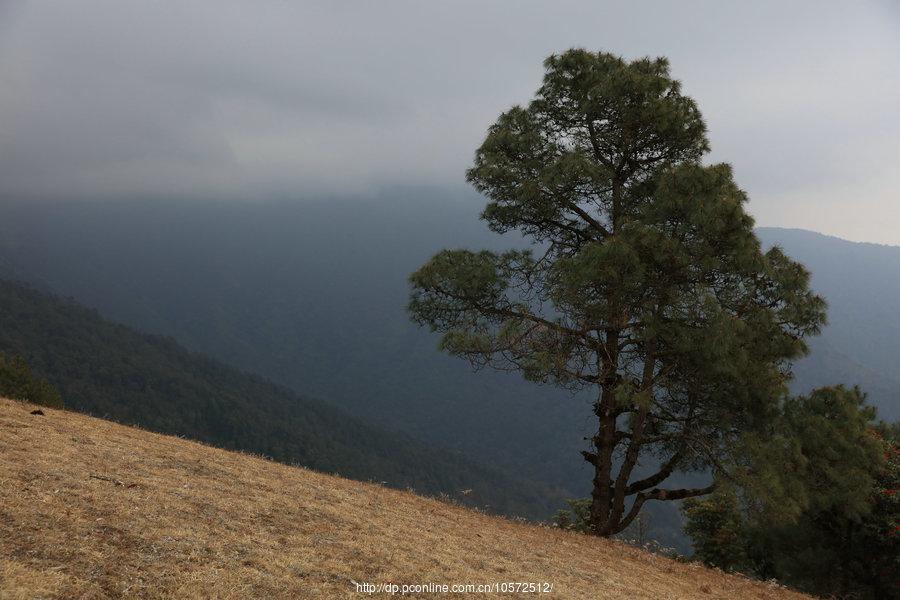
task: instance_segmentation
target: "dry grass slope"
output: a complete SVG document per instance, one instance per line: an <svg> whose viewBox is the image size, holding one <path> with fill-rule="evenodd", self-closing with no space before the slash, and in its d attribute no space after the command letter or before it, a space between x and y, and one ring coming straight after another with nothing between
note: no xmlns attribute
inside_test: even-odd
<svg viewBox="0 0 900 600"><path fill-rule="evenodd" d="M44 409L45 416L31 415L32 406L0 398L0 598L358 598L354 582L440 583L552 582L552 597L628 599L786 599L806 597L772 586L647 554L622 544L499 519L407 493L319 474L63 411Z"/></svg>

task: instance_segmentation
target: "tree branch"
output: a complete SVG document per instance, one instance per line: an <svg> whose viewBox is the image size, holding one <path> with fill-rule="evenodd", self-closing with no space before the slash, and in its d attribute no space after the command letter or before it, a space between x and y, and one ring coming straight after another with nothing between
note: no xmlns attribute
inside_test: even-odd
<svg viewBox="0 0 900 600"><path fill-rule="evenodd" d="M473 310L485 315L490 315L530 321L547 327L567 335L575 336L588 342L588 345L594 347L595 343L594 339L589 336L587 330L575 330L564 326L558 323L551 321L530 313L525 313L506 308L485 306L475 301L471 298L450 292L442 288L435 287L432 291L450 298L469 304Z"/></svg>
<svg viewBox="0 0 900 600"><path fill-rule="evenodd" d="M714 483L704 488L689 488L672 490L660 489L655 489L648 493L639 493L636 497L627 515L620 522L613 533L619 533L629 526L639 513L644 503L648 500L665 500L670 501L710 494L716 489Z"/></svg>
<svg viewBox="0 0 900 600"><path fill-rule="evenodd" d="M685 437L679 448L661 468L654 474L646 478L639 480L628 485L625 491L626 495L631 495L654 486L660 483L669 477L677 467L687 450L688 446L686 436L689 434L685 431L680 434Z"/></svg>

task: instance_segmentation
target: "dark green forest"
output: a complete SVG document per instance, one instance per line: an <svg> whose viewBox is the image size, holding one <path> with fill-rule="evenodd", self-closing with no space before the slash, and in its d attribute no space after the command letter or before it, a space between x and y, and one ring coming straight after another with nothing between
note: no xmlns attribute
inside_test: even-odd
<svg viewBox="0 0 900 600"><path fill-rule="evenodd" d="M339 410L202 355L186 350L170 338L140 333L128 327L104 320L98 313L69 300L36 291L25 284L0 280L0 352L21 357L36 374L47 379L58 389L67 408L111 420L206 442L220 447L263 455L276 460L362 480L370 480L433 495L445 494L458 501L503 513L544 519L562 500L563 495L549 487L513 477L498 469L486 467L455 452L439 450L403 434L392 433L367 424ZM464 489L473 491L463 497L458 492Z"/></svg>

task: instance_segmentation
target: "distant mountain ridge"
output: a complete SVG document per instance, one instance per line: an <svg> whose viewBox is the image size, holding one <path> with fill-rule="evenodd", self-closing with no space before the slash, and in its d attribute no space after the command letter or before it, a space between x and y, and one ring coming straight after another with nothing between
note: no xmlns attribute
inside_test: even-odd
<svg viewBox="0 0 900 600"><path fill-rule="evenodd" d="M880 417L892 420L900 419L900 301L900 246L893 246L850 241L805 230L765 227L756 230L764 246L779 245L812 272L812 288L825 296L828 302L828 324L821 335L810 340L811 354L795 366L795 388L804 391L812 388L836 383L859 384L879 410Z"/></svg>

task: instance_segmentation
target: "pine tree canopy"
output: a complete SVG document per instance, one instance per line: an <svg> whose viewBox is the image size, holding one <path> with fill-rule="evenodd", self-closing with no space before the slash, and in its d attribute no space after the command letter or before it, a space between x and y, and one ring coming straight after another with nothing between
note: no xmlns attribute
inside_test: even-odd
<svg viewBox="0 0 900 600"><path fill-rule="evenodd" d="M686 532L692 539L696 558L722 569L740 571L761 579L775 579L818 597L876 599L896 597L900 563L900 539L896 536L900 514L895 492L898 482L897 426L876 422L875 409L867 405L865 395L858 389L839 385L815 389L808 395L789 398L782 406L783 418L773 425L765 439L757 437L755 445L748 446L746 455L769 454L765 461L754 460L755 473L749 478L742 477L739 469L709 497L688 499L681 507L686 519Z"/></svg>
<svg viewBox="0 0 900 600"><path fill-rule="evenodd" d="M664 484L674 472L717 467L741 433L763 427L778 414L792 360L807 352L803 337L816 333L824 322L825 302L809 290L809 273L776 248L763 253L744 208L747 196L735 183L730 165L701 163L708 147L703 119L694 101L683 94L665 59L626 61L611 54L574 50L547 58L543 83L529 105L510 108L490 128L466 177L489 200L482 217L495 232L518 231L533 243L530 249L505 252L443 250L411 275L410 314L415 321L443 334L441 348L481 366L520 371L527 379L575 390L595 388L596 433L582 455L594 468L590 524L597 535L613 535L628 526L647 500L671 500L706 494L711 488L671 489ZM652 474L636 479L635 470L640 464L659 466Z"/></svg>

